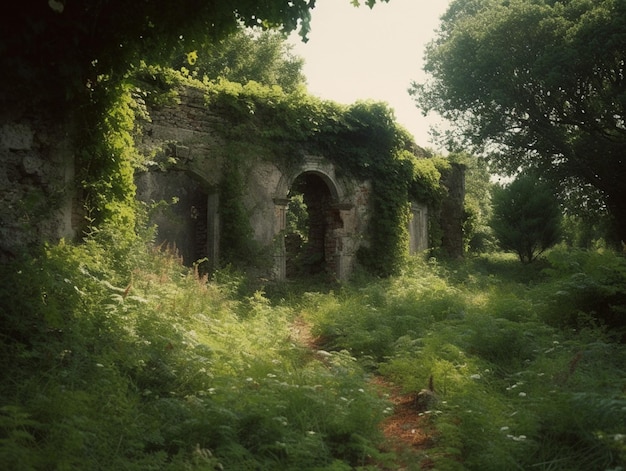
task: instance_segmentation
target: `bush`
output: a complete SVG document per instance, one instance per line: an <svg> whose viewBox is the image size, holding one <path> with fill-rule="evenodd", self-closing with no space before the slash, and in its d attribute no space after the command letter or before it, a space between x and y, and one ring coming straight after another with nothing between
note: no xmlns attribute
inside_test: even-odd
<svg viewBox="0 0 626 471"><path fill-rule="evenodd" d="M553 325L578 329L603 326L616 338L626 341L626 258L609 251L566 250L561 249L549 253L548 260L552 267L545 270L551 280L540 290L546 306L542 311L542 316L545 321Z"/></svg>
<svg viewBox="0 0 626 471"><path fill-rule="evenodd" d="M543 252L558 242L560 235L560 227L561 215L558 203L550 187L544 182L530 175L520 175L507 186L496 186L492 195L493 211L491 226L503 250L514 250L522 262L529 263L536 259Z"/></svg>
<svg viewBox="0 0 626 471"><path fill-rule="evenodd" d="M228 278L223 286L181 266L178 258L166 253L150 253L139 241L118 246L100 245L99 240L117 239L116 234L99 232L78 247L65 244L50 247L36 258L21 260L2 266L3 284L0 290L2 336L0 362L5 380L0 386L0 468L5 469L172 469L326 469L341 463L356 468L376 454L380 436L377 426L387 402L369 390L361 368L348 354L336 353L319 360L293 341L288 328L295 313L289 308L272 305L260 290L244 297Z"/></svg>

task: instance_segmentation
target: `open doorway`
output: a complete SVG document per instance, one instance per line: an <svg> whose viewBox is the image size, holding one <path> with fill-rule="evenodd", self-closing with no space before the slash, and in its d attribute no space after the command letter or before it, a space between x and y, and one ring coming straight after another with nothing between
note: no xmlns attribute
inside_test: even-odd
<svg viewBox="0 0 626 471"><path fill-rule="evenodd" d="M208 256L207 229L207 220L209 189L198 177L189 172L176 170L165 172L146 172L138 176L136 180L138 189L137 194L139 200L156 205L150 212L150 223L156 225L157 229L156 240L157 244L176 252L181 258L185 265L190 266Z"/></svg>
<svg viewBox="0 0 626 471"><path fill-rule="evenodd" d="M290 279L326 273L336 275L337 242L334 229L338 227L337 220L339 216L338 212L333 210L333 204L331 192L325 180L317 174L312 172L305 172L298 176L294 181L289 192L286 219L285 244L286 266L285 276Z"/></svg>

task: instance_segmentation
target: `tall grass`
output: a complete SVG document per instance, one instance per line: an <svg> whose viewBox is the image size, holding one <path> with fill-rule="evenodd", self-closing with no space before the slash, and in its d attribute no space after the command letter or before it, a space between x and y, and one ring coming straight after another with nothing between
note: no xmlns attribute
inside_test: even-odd
<svg viewBox="0 0 626 471"><path fill-rule="evenodd" d="M80 247L63 244L48 248L37 257L2 266L2 341L0 352L3 380L0 386L0 468L16 470L83 469L174 469L270 469L365 469L369 461L385 459L376 446L381 436L377 426L387 404L368 388L364 371L353 357L339 351L317 358L291 335L292 308L272 305L260 290L241 296L236 275L221 276L225 283L212 282L181 266L179 260L170 254L151 253L139 243L120 248L102 245L95 238Z"/></svg>
<svg viewBox="0 0 626 471"><path fill-rule="evenodd" d="M535 266L524 266L502 255L444 264L414 260L401 277L346 289L341 296L318 301L316 310L309 315L316 331L330 348L343 348L358 356L365 367L402 387L406 393L417 393L433 383L435 398L422 411L438 430L435 447L427 452L436 469L500 470L505 469L532 469L559 470L622 469L626 464L626 351L623 340L626 281L626 261L620 254L570 251L560 249Z"/></svg>
<svg viewBox="0 0 626 471"><path fill-rule="evenodd" d="M0 346L0 468L19 470L79 469L170 470L355 470L398 469L397 458L386 446L379 425L392 406L368 381L376 374L416 397L415 407L434 430L431 448L421 452L429 467L440 470L560 470L621 469L626 466L626 351L622 342L626 265L622 256L610 253L554 251L540 266L524 266L502 255L451 263L413 259L398 276L382 280L364 277L342 286L291 284L265 286L231 270L218 271L210 280L183 266L174 254L155 251L139 240L112 244L116 234L94 234L84 245L52 245L38 255L0 266L1 341ZM301 341L294 329L294 320L306 320L318 342L313 347ZM420 401L419 391L434 387L427 402ZM412 469L419 469L420 457L416 455Z"/></svg>

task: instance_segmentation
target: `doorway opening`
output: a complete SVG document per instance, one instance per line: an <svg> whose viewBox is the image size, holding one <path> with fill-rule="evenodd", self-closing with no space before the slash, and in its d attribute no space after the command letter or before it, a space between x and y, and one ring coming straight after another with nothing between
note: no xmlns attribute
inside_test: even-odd
<svg viewBox="0 0 626 471"><path fill-rule="evenodd" d="M305 172L297 177L293 183L289 193L286 220L285 243L285 275L289 279L325 274L336 275L336 271L338 255L338 239L334 230L341 226L341 219L338 211L333 209L333 198L327 183L320 175L312 172Z"/></svg>
<svg viewBox="0 0 626 471"><path fill-rule="evenodd" d="M150 202L163 202L155 206L150 215L150 222L158 227L156 239L157 244L174 252L181 257L184 265L191 266L204 259L208 256L207 228L209 188L191 172L174 170L166 173L158 172L146 172L137 179L138 197L141 201Z"/></svg>

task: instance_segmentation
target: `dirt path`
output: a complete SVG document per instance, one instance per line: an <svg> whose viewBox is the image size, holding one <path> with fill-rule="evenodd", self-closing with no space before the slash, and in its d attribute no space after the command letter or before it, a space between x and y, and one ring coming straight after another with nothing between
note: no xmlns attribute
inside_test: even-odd
<svg viewBox="0 0 626 471"><path fill-rule="evenodd" d="M428 451L433 445L433 439L435 432L430 416L420 411L416 406L416 394L403 394L398 387L379 376L375 376L371 381L381 394L385 394L394 406L393 413L380 424L386 440L386 446L397 453L401 460L405 462L404 467L398 469L418 469L423 470L432 469L432 463L428 455ZM411 465L418 465L418 468L407 468Z"/></svg>
<svg viewBox="0 0 626 471"><path fill-rule="evenodd" d="M386 397L393 405L393 412L380 425L385 438L385 451L394 451L403 463L398 463L397 471L412 469L418 469L423 470L432 469L432 463L428 456L428 451L433 445L433 438L435 431L429 415L419 411L416 405L416 394L403 394L398 387L379 376L374 376L371 380L371 384L376 388L380 395ZM291 328L291 334L294 341L315 351L319 349L318 340L311 333L310 325L303 318L299 317L293 321Z"/></svg>

